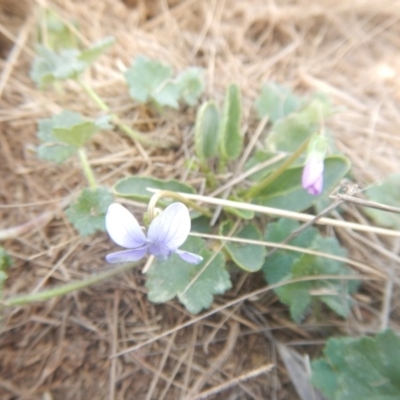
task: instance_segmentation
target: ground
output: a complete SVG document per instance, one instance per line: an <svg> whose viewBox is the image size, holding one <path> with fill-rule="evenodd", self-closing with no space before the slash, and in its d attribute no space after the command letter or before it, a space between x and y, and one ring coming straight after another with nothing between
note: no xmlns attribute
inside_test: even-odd
<svg viewBox="0 0 400 400"><path fill-rule="evenodd" d="M400 2L392 0L291 0L223 0L135 0L34 1L16 2L0 0L0 12L0 222L2 245L14 259L5 288L5 296L36 291L105 270L104 256L114 247L104 232L81 239L64 215L64 208L86 184L76 158L61 166L40 161L35 154L37 120L67 108L96 118L99 112L74 81L65 83L64 90L39 91L29 78L38 19L46 6L54 10L67 22L74 25L85 46L110 34L116 38L116 43L83 77L127 123L161 141L167 135L174 144L166 149L148 149L115 130L95 137L89 147L90 161L103 184L111 186L118 178L134 174L184 180L200 188L202 182L187 170L186 159L192 148L193 109L160 116L131 102L121 73L138 53L171 64L176 72L193 65L205 68L207 85L204 97L220 101L228 84L236 81L243 91L245 132L248 138L255 129L253 104L263 82L274 80L304 95L318 91L328 94L339 112L326 123L336 139L337 148L351 159L353 180L363 189L400 168L399 104L400 88ZM139 268L99 285L44 302L4 309L0 342L0 399L149 399L299 399L278 350L277 343L311 357L318 355L325 339L331 335L370 333L387 326L399 329L397 288L375 277L397 263L396 241L369 234L361 237L349 231L336 232L354 259L365 261L374 268L367 273L353 314L347 321L329 314L319 321L311 315L299 326L291 322L286 308L271 291L232 305L234 299L263 287L259 276L239 274L233 278L234 286L225 296L216 296L212 315L191 316L177 301L155 306L146 299L145 278ZM360 210L348 204L345 209L347 219L370 224ZM114 358L117 353L135 344L139 349ZM18 233L8 230L29 223Z"/></svg>

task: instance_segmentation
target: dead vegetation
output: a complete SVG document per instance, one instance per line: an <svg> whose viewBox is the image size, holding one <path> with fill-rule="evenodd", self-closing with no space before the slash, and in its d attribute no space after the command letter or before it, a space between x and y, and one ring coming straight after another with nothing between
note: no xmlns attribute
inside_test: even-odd
<svg viewBox="0 0 400 400"><path fill-rule="evenodd" d="M130 100L120 71L139 53L172 64L177 71L191 65L204 66L207 76L206 97L221 99L228 84L236 81L243 90L246 136L250 137L254 131L252 104L264 81L274 80L303 93L325 91L341 111L329 123L339 149L352 160L354 179L362 187L375 183L387 174L400 169L399 103L400 89L400 1L389 0L377 2L370 0L285 0L279 1L195 0L80 1L66 0L33 2L27 15L9 1L0 0L0 46L3 57L0 61L0 229L16 227L43 215L38 226L2 243L15 260L6 285L6 295L34 291L105 269L104 256L113 246L104 233L80 239L64 215L60 204L86 186L76 159L57 167L35 158L36 121L66 108L94 117L99 113L73 82L66 83L64 93L38 91L27 75L34 51L33 42L38 15L44 7L53 7L68 23L77 23L82 41L87 44L108 35L116 37L116 44L84 77L125 121L161 141L168 135L177 145L167 150L147 149L116 132L95 136L89 151L91 163L104 184L111 185L119 178L133 174L183 179L200 188L201 182L196 175L185 170L185 160L190 153L193 115L188 111L155 116ZM235 299L263 287L261 277L240 274L234 277L234 288L225 296L217 298L209 316L190 316L176 301L157 306L147 301L143 274L137 269L111 281L44 303L4 310L0 348L0 399L147 399L294 399L298 398L277 349L278 341L301 353L316 355L326 336L378 331L383 325L399 329L398 288L379 280L365 281L352 316L346 322L328 314L320 321L311 316L299 327L290 322L286 308L269 292L232 304ZM337 233L349 249L351 258L364 261L379 271L396 275L399 263L398 243L369 234L363 235L339 229ZM352 205L347 205L347 218L368 224L368 220ZM114 355L135 344L138 349L118 357Z"/></svg>

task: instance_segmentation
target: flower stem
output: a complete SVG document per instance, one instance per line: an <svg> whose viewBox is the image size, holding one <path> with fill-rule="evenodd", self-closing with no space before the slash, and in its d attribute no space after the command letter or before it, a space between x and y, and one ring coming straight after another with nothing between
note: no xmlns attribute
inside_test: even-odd
<svg viewBox="0 0 400 400"><path fill-rule="evenodd" d="M269 175L260 182L248 190L244 197L245 200L250 200L254 198L270 184L278 178L282 173L286 171L287 167L291 165L300 155L300 154L304 152L308 145L309 140L305 140L302 144L282 165L271 174Z"/></svg>
<svg viewBox="0 0 400 400"><path fill-rule="evenodd" d="M101 110L105 112L109 112L110 110L106 103L100 98L100 97L87 83L80 79L77 79L77 81L81 87L93 101Z"/></svg>
<svg viewBox="0 0 400 400"><path fill-rule="evenodd" d="M80 160L83 170L85 176L88 182L91 189L96 189L97 187L97 183L92 169L90 165L84 148L80 148L78 151L79 156Z"/></svg>
<svg viewBox="0 0 400 400"><path fill-rule="evenodd" d="M157 147L164 147L163 143L154 141L146 138L141 133L136 130L133 129L126 124L122 122L116 114L112 114L111 116L112 118L112 122L128 135L130 137L135 140L139 141L140 143L149 145Z"/></svg>
<svg viewBox="0 0 400 400"><path fill-rule="evenodd" d="M195 202L188 199L182 195L172 191L162 190L157 192L152 196L148 205L148 213L149 221L152 221L154 218L154 209L159 199L166 197L173 198L180 201L190 207L198 211L204 215L211 218L212 214L209 210L198 205Z"/></svg>
<svg viewBox="0 0 400 400"><path fill-rule="evenodd" d="M153 141L146 138L139 132L133 129L126 124L122 122L116 114L111 113L112 122L130 137L135 140L139 141L140 143L154 146L159 147L163 147L162 143ZM77 79L77 81L81 87L92 100L101 110L105 112L110 113L111 110L108 106L95 91L87 83L80 79Z"/></svg>
<svg viewBox="0 0 400 400"><path fill-rule="evenodd" d="M275 217L281 217L293 219L305 222L315 219L315 216L308 214L296 212L253 204L248 202L241 202L194 194L181 192L179 193L175 193L176 196L170 196L178 199L183 202L189 204L188 200L190 200L228 207L252 211L267 215L271 215ZM325 225L350 229L366 232L372 232L378 234L394 237L400 237L400 232L396 230L388 229L339 220L332 219L323 217L318 219L316 222L317 225ZM154 193L165 192L159 189L146 188L149 192ZM179 195L183 197L178 197Z"/></svg>
<svg viewBox="0 0 400 400"><path fill-rule="evenodd" d="M50 289L41 291L36 293L13 296L1 302L1 306L16 306L30 303L38 301L43 301L75 291L89 286L106 280L116 275L124 272L134 267L137 263L130 263L128 264L124 264L102 273L97 274L89 278L79 281L67 283L67 284Z"/></svg>

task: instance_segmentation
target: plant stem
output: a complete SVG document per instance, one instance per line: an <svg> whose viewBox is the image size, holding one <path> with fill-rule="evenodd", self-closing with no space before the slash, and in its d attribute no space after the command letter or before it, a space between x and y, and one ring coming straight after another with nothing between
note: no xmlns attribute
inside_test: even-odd
<svg viewBox="0 0 400 400"><path fill-rule="evenodd" d="M271 215L275 217L281 217L293 219L306 222L314 219L315 216L308 214L296 212L253 204L246 202L233 201L214 197L179 192L175 195L179 195L182 197L173 196L183 202L185 198L186 204L190 204L186 200L191 200L217 205L221 205L224 207L229 207L257 212L262 214ZM400 237L400 231L389 229L366 225L323 217L316 220L316 225L325 225L350 229L394 237ZM163 191L159 189L147 188L145 189L152 193L157 193Z"/></svg>
<svg viewBox="0 0 400 400"><path fill-rule="evenodd" d="M97 183L92 169L90 165L84 148L80 148L78 151L79 156L83 170L85 176L88 182L91 189L96 189L97 185Z"/></svg>
<svg viewBox="0 0 400 400"><path fill-rule="evenodd" d="M81 281L71 282L61 286L31 294L19 295L11 297L2 301L1 305L6 306L16 306L30 303L38 301L43 301L75 291L106 280L116 275L124 272L134 267L136 263L122 264L118 267L114 267L110 270L102 273L97 274L91 277Z"/></svg>
<svg viewBox="0 0 400 400"><path fill-rule="evenodd" d="M208 217L212 216L211 212L204 208L198 205L194 202L186 198L180 194L175 192L165 190L161 190L156 193L152 196L148 205L148 211L149 223L154 219L154 209L157 203L160 198L165 197L173 198L180 201L184 203L190 207L198 211L204 215Z"/></svg>
<svg viewBox="0 0 400 400"><path fill-rule="evenodd" d="M85 82L80 79L77 79L77 81L82 88L93 101L101 110L105 112L109 112L111 110L110 109L107 105L93 89Z"/></svg>
<svg viewBox="0 0 400 400"><path fill-rule="evenodd" d="M129 136L133 139L138 141L143 144L152 145L158 147L162 147L161 143L150 140L146 138L141 134L137 131L131 128L126 124L122 122L116 114L112 113L111 116L112 122ZM85 82L78 78L77 81L81 87L86 93L101 110L108 113L111 111L107 104L103 101L99 95Z"/></svg>
<svg viewBox="0 0 400 400"><path fill-rule="evenodd" d="M273 173L269 175L265 178L258 184L254 185L253 187L248 190L244 197L245 200L250 200L254 198L270 184L278 178L287 168L289 166L300 156L300 154L304 152L308 145L310 138L309 140L304 141L302 145L277 169Z"/></svg>
<svg viewBox="0 0 400 400"><path fill-rule="evenodd" d="M164 147L163 143L154 141L146 138L141 133L136 130L133 129L126 124L122 122L116 114L112 114L111 116L112 118L112 122L128 135L130 137L133 139L138 141L143 144L151 145L157 147Z"/></svg>

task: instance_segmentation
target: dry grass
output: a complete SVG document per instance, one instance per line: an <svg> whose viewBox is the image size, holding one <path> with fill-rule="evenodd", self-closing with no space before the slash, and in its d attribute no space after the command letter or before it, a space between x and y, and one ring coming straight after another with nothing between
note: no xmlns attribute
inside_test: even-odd
<svg viewBox="0 0 400 400"><path fill-rule="evenodd" d="M120 70L138 53L172 64L177 72L189 65L203 66L208 74L206 96L220 100L227 85L236 81L243 90L246 135L250 138L256 128L253 119L252 104L264 80L274 80L292 87L300 93L326 91L342 112L329 123L340 149L352 160L355 180L363 187L375 183L387 174L400 169L399 103L400 41L400 1L347 0L251 1L227 0L142 0L121 2L116 0L55 1L37 0L28 16L7 6L11 1L1 0L0 5L0 45L5 56L0 62L0 213L1 229L17 226L48 212L40 226L3 243L15 260L6 285L6 295L33 291L52 284L66 282L105 268L103 258L112 246L104 233L80 239L60 209L60 202L78 192L86 184L75 159L62 166L50 165L37 159L32 149L36 144L36 121L66 107L94 117L98 112L75 83L67 82L65 94L38 91L27 76L32 59L35 19L43 6L54 7L66 21L77 22L84 42L88 44L107 35L115 36L116 44L84 77L127 122L161 141L167 135L177 144L169 150L146 149L117 132L96 136L89 149L92 164L104 184L110 185L121 177L136 174L183 179L201 188L201 181L196 174L185 170L185 162L191 151L192 111L155 116L130 101ZM143 276L138 269L112 281L45 303L5 310L0 346L0 399L193 399L216 386L218 391L207 399L298 399L276 349L276 340L314 356L327 336L340 333L351 334L376 331L387 324L399 330L398 287L378 281L365 282L353 315L346 322L328 314L322 323L311 316L299 327L291 323L286 309L270 292L232 306L230 302L239 296L257 290L262 284L259 276L234 276L234 289L216 300L214 314L206 318L193 318L175 301L157 307L146 299ZM365 261L379 271L397 275L399 262L397 241L341 230L337 233L355 259ZM369 224L355 206L347 205L348 218ZM110 357L132 345L139 345L139 349L116 358Z"/></svg>

